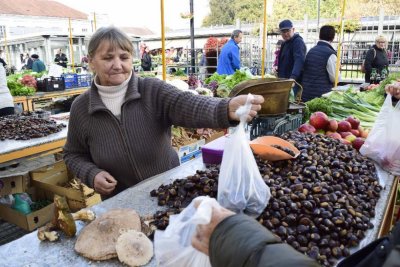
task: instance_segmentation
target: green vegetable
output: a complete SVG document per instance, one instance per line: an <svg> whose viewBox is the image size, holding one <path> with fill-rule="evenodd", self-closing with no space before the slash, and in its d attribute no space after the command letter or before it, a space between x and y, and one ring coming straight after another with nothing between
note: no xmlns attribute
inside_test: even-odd
<svg viewBox="0 0 400 267"><path fill-rule="evenodd" d="M177 71L172 75L177 76L186 76L186 74L182 69L178 68Z"/></svg>
<svg viewBox="0 0 400 267"><path fill-rule="evenodd" d="M328 116L332 114L332 102L330 99L321 97L322 98L315 98L305 103L308 108L309 115L305 114L305 118L307 115L308 117L304 119L308 120L308 119L310 115L311 114L317 111L321 111L328 115Z"/></svg>

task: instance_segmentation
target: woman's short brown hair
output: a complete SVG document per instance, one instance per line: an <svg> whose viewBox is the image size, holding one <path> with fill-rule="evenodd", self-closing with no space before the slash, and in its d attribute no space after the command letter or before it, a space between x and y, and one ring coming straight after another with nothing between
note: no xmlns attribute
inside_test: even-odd
<svg viewBox="0 0 400 267"><path fill-rule="evenodd" d="M133 46L131 41L127 35L119 29L113 26L108 27L104 27L100 28L94 33L89 42L88 47L88 56L93 57L100 44L107 40L110 43L112 47L119 48L130 53L133 56Z"/></svg>

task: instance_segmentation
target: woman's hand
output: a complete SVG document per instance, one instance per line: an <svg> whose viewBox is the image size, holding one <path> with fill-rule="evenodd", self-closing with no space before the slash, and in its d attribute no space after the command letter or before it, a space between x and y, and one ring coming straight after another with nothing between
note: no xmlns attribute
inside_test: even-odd
<svg viewBox="0 0 400 267"><path fill-rule="evenodd" d="M192 239L192 245L194 248L207 255L209 255L209 244L211 235L215 229L218 224L226 218L235 214L235 213L229 210L222 207L212 207L212 215L210 223L206 225L198 225L196 229L196 233L194 235ZM196 207L201 203L196 203L195 205Z"/></svg>
<svg viewBox="0 0 400 267"><path fill-rule="evenodd" d="M397 83L393 84L386 85L385 89L387 93L392 95L394 97L398 99L400 99L400 82L395 82Z"/></svg>
<svg viewBox="0 0 400 267"><path fill-rule="evenodd" d="M105 171L101 171L95 176L94 181L94 190L100 194L104 195L108 195L113 192L117 184L117 182L114 177L109 174L109 173Z"/></svg>
<svg viewBox="0 0 400 267"><path fill-rule="evenodd" d="M233 120L240 121L240 119L235 113L237 109L241 106L245 105L247 99L247 95L238 95L230 100L228 110L229 108L228 117L229 115L229 120ZM253 94L254 98L251 103L252 103L252 106L247 119L248 122L252 120L257 114L258 111L261 110L261 105L264 101L264 100L263 96L259 95L254 95Z"/></svg>

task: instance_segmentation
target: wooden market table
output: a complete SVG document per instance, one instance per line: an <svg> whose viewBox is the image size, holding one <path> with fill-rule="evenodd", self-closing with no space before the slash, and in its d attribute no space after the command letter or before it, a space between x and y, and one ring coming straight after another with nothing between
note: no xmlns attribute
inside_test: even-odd
<svg viewBox="0 0 400 267"><path fill-rule="evenodd" d="M14 97L14 103L21 103L23 106L23 110L26 111L34 111L34 102L40 100L58 98L56 97L61 97L79 95L85 92L85 91L89 89L89 87L82 87L78 88L74 88L68 89L62 91L44 92L36 92L35 95L31 96L22 96Z"/></svg>
<svg viewBox="0 0 400 267"><path fill-rule="evenodd" d="M8 244L1 246L0 253L0 266L24 266L33 264L36 266L57 266L61 265L76 266L110 266L124 266L116 259L94 262L78 255L74 250L74 247L77 237L70 238L62 236L60 241L54 243L48 242L42 242L38 240L36 231ZM174 179L183 178L194 174L196 170L205 169L201 156L173 169L166 172L150 178L124 191L119 194L96 205L90 208L98 215L99 215L111 209L120 208L131 208L136 210L141 216L152 215L158 210L164 209L157 205L157 198L150 197L150 191L157 188L162 184L170 184ZM375 226L373 229L369 230L361 245L365 245L376 239L388 199L390 190L393 184L394 178L387 174L378 172L379 177L386 185L381 192L381 196L376 205L376 215L372 222ZM150 267L157 266L154 256L151 262L145 266ZM77 225L78 234L85 224L79 221Z"/></svg>

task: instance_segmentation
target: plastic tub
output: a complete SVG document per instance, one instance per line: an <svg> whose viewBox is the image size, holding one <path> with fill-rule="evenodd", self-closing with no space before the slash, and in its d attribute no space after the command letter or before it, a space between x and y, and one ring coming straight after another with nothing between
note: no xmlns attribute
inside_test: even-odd
<svg viewBox="0 0 400 267"><path fill-rule="evenodd" d="M219 164L222 162L222 158L224 149L225 142L227 137L223 136L222 136L208 143L202 147L202 152L203 162L206 164Z"/></svg>

